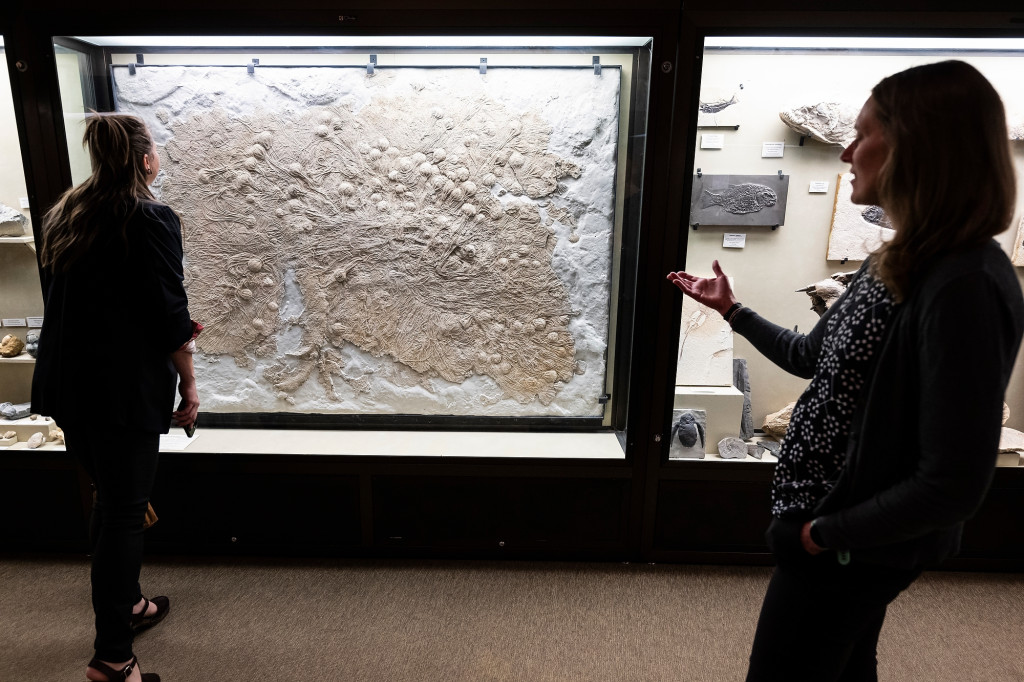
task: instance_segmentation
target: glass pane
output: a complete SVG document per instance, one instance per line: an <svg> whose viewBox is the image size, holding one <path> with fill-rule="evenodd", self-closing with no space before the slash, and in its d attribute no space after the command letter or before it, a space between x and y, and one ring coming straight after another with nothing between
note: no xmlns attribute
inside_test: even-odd
<svg viewBox="0 0 1024 682"><path fill-rule="evenodd" d="M950 40L708 37L703 58L694 168L699 170L691 199L686 271L709 277L715 258L732 281L739 301L781 326L808 332L831 297L825 291L840 286L832 277L855 270L887 234L881 209L852 205L847 164L838 158L851 139L853 120L875 84L885 76L921 64L957 58L978 67L1001 94L1018 140L1012 145L1019 178L1024 170L1024 96L1019 86L1024 44L1021 40ZM761 429L769 415L782 410L799 397L808 382L780 370L725 324L721 316L686 299L682 313L674 421L706 419L706 453L717 453L721 438L740 436L744 410L744 395L734 384L733 361L743 358L749 373L751 427ZM1024 424L1024 377L1014 377L1006 398L1018 429ZM998 236L1006 251L1024 266L1023 234L1014 229ZM669 457L693 454L673 437ZM956 131L949 131L949 139L936 139L934 144L956 144ZM1024 192L1018 192L1018 221L1024 201ZM764 201L748 191L762 186Z"/></svg>
<svg viewBox="0 0 1024 682"><path fill-rule="evenodd" d="M0 339L7 340L0 348L0 403L22 404L30 400L32 374L34 358L21 347L31 333L36 333L41 325L43 308L26 184L7 63L3 45L0 40L0 157L5 160L0 166ZM11 424L0 417L0 437L8 430ZM5 338L16 337L17 341Z"/></svg>
<svg viewBox="0 0 1024 682"><path fill-rule="evenodd" d="M615 338L621 244L636 237L640 195L625 188L639 187L646 113L649 38L515 39L491 46L481 37L471 49L440 38L384 39L375 45L290 48L311 38L247 38L249 49L214 48L230 39L77 37L108 61L113 110L140 115L151 129L163 162L153 192L181 215L191 311L208 328L199 339L198 372L203 412L347 415L453 415L461 417L525 417L610 426ZM67 79L70 103L80 83ZM65 104L68 117L82 107Z"/></svg>

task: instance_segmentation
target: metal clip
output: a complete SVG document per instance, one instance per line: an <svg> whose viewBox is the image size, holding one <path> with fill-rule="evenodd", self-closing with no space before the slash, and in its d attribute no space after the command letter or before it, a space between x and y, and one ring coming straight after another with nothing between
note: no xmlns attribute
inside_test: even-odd
<svg viewBox="0 0 1024 682"><path fill-rule="evenodd" d="M611 396L607 393L605 393L600 396L599 396L598 400L599 404L605 404L609 402Z"/></svg>
<svg viewBox="0 0 1024 682"><path fill-rule="evenodd" d="M144 55L141 53L137 53L136 56L136 63L139 64L144 64Z"/></svg>
<svg viewBox="0 0 1024 682"><path fill-rule="evenodd" d="M255 66L259 64L259 59L253 58L250 64L246 65L248 75L254 75Z"/></svg>
<svg viewBox="0 0 1024 682"><path fill-rule="evenodd" d="M371 54L369 63L367 65L367 75L370 76L374 75L375 67L377 63L377 54Z"/></svg>
<svg viewBox="0 0 1024 682"><path fill-rule="evenodd" d="M130 63L126 66L128 66L129 74L133 76L136 75L136 63Z"/></svg>
<svg viewBox="0 0 1024 682"><path fill-rule="evenodd" d="M692 227L695 231L698 230L699 230L700 224L701 223L694 223L693 225L692 223Z"/></svg>
<svg viewBox="0 0 1024 682"><path fill-rule="evenodd" d="M702 170L701 168L697 168L696 170L696 174L698 178L701 178L702 176Z"/></svg>
<svg viewBox="0 0 1024 682"><path fill-rule="evenodd" d="M487 71L487 59L488 58L484 57L480 59L479 73L482 75L486 75Z"/></svg>
<svg viewBox="0 0 1024 682"><path fill-rule="evenodd" d="M782 170L778 170L778 176L781 180L783 177L783 172Z"/></svg>
<svg viewBox="0 0 1024 682"><path fill-rule="evenodd" d="M602 71L600 60L600 56L592 56L592 62L594 69L594 75L600 76Z"/></svg>

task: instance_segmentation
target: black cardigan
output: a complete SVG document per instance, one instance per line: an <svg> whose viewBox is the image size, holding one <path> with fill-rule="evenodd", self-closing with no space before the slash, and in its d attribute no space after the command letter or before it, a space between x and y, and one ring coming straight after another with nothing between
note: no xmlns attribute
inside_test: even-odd
<svg viewBox="0 0 1024 682"><path fill-rule="evenodd" d="M88 251L66 272L47 272L44 317L32 389L32 411L53 417L63 428L121 428L152 433L168 433L177 375L169 356L191 338L191 322L184 290L180 220L168 206L152 202L141 203L127 225L125 242L113 217Z"/></svg>
<svg viewBox="0 0 1024 682"><path fill-rule="evenodd" d="M1000 435L1003 399L1024 330L1024 296L1011 263L993 239L985 245L946 256L929 268L904 302L896 306L851 427L844 468L835 485L815 509L815 531L828 548L849 550L853 560L911 569L933 565L958 551L963 522L977 511L992 480ZM814 373L825 327L834 304L807 336L779 327L744 307L734 317L733 328L782 369L809 379ZM772 548L790 550L799 537L795 527L804 522L775 520L767 535Z"/></svg>

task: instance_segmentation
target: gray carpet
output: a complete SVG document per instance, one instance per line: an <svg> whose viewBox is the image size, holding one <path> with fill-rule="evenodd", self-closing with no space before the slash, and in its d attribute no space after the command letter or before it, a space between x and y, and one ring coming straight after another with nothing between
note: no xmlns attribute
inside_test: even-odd
<svg viewBox="0 0 1024 682"><path fill-rule="evenodd" d="M143 570L143 589L172 596L172 611L165 622L135 640L144 671L159 672L166 682L278 680L436 681L720 681L741 680L769 568L707 566L433 561L167 559L149 559ZM880 679L940 682L1022 682L1024 662L1019 642L1024 630L1024 575L934 573L925 575L892 605L879 650ZM87 560L83 558L0 558L0 681L84 681L84 666L91 655L92 628Z"/></svg>

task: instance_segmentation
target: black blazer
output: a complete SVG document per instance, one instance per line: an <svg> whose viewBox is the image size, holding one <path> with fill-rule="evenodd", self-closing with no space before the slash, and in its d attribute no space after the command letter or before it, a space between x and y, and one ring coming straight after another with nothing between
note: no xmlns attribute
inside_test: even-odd
<svg viewBox="0 0 1024 682"><path fill-rule="evenodd" d="M1024 297L1014 269L997 243L993 239L981 246L945 256L925 271L905 302L895 307L858 411L853 415L844 468L830 493L815 508L815 528L827 548L849 550L853 560L904 568L932 566L958 551L963 522L977 511L993 478L1000 436L1003 399L1024 332ZM732 327L781 368L808 379L815 372L823 331L832 311L840 309L835 303L807 336L776 326L744 308L736 314ZM774 520L768 538L774 547L798 549L800 520Z"/></svg>
<svg viewBox="0 0 1024 682"><path fill-rule="evenodd" d="M51 417L64 428L117 428L154 433L168 433L174 402L177 375L169 356L191 338L191 321L184 289L180 219L167 205L144 201L129 221L124 240L112 215L109 226L68 272L45 272L44 314L32 389L32 410Z"/></svg>

